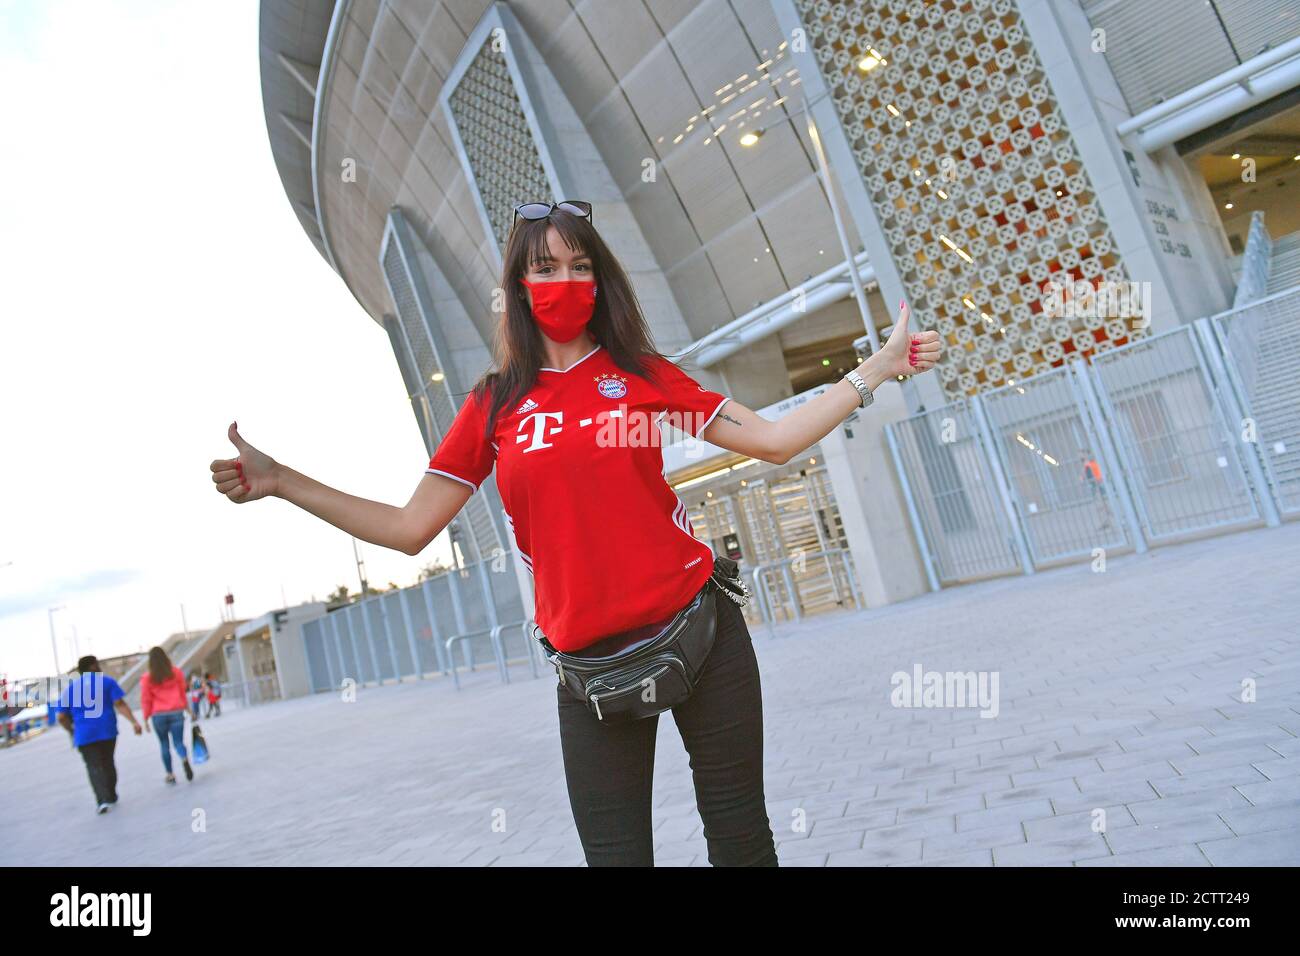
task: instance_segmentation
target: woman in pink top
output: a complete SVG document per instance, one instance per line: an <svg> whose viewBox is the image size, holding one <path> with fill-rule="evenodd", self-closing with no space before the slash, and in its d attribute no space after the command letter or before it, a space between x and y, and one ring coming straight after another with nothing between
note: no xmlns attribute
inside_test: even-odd
<svg viewBox="0 0 1300 956"><path fill-rule="evenodd" d="M184 743L184 723L186 708L186 684L182 671L174 665L162 647L154 646L149 652L147 672L141 678L141 705L146 726L152 725L160 741L162 758L166 773L164 780L169 786L177 783L172 768L171 749L173 745L181 761L187 780L193 780L193 773Z"/></svg>

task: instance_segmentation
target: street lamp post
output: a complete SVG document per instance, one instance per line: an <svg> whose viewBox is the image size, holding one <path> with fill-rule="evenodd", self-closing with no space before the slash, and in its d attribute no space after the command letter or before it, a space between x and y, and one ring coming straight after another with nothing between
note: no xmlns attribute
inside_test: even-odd
<svg viewBox="0 0 1300 956"><path fill-rule="evenodd" d="M811 107L831 95L829 89L810 99L801 95L802 107L771 122L791 122L801 114L806 114L806 126L818 163L819 176L827 199L847 266L855 300L858 306L871 350L875 354L880 348L879 337L867 303L865 291L856 263L856 254L849 239L834 185L832 174L821 139L820 132L812 113ZM759 142L767 127L746 134L738 141L744 146L751 146Z"/></svg>
<svg viewBox="0 0 1300 956"><path fill-rule="evenodd" d="M821 140L820 133L810 108L810 104L805 97L803 109L806 114L807 128L819 165L819 170L828 202L830 206L839 239L849 267L849 274L854 293L873 354L880 350L880 341L866 299L863 285L855 263L855 256L845 228L834 186L831 172Z"/></svg>
<svg viewBox="0 0 1300 956"><path fill-rule="evenodd" d="M66 609L65 605L51 607L47 609L50 630L51 644L54 657L54 674L56 677L61 674L57 644L53 620L53 613L58 610Z"/></svg>
<svg viewBox="0 0 1300 956"><path fill-rule="evenodd" d="M361 587L363 601L368 595L368 583L365 571L364 562L360 555L357 541L354 535L352 539L354 554L354 558Z"/></svg>

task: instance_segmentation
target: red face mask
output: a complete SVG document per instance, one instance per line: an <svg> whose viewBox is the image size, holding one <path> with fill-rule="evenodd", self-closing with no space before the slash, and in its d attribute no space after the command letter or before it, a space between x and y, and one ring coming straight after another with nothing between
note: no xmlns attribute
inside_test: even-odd
<svg viewBox="0 0 1300 956"><path fill-rule="evenodd" d="M533 316L542 332L549 338L558 342L568 342L577 337L590 321L594 311L596 286L594 282L581 280L551 281L532 283L521 277L519 281L531 290L533 303L532 310Z"/></svg>

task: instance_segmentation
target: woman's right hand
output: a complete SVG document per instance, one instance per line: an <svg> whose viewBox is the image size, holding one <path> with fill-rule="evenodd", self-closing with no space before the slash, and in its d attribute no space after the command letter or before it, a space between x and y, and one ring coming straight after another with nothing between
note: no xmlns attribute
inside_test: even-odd
<svg viewBox="0 0 1300 956"><path fill-rule="evenodd" d="M232 422L228 430L228 437L239 453L237 458L215 460L209 464L217 491L237 503L252 501L275 494L278 469L278 464L274 459L247 443L237 431L237 423Z"/></svg>

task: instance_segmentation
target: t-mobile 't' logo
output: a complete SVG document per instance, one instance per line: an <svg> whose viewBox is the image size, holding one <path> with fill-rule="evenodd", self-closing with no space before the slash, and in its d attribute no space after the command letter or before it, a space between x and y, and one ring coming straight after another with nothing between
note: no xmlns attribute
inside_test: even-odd
<svg viewBox="0 0 1300 956"><path fill-rule="evenodd" d="M524 433L528 423L532 421L532 432L530 444L521 450L525 453L552 447L550 443L545 442L544 436L558 433L562 429L563 412L539 412L527 416L520 420L517 430L516 442L520 444L529 440L529 436ZM549 419L554 419L555 426L549 424Z"/></svg>

